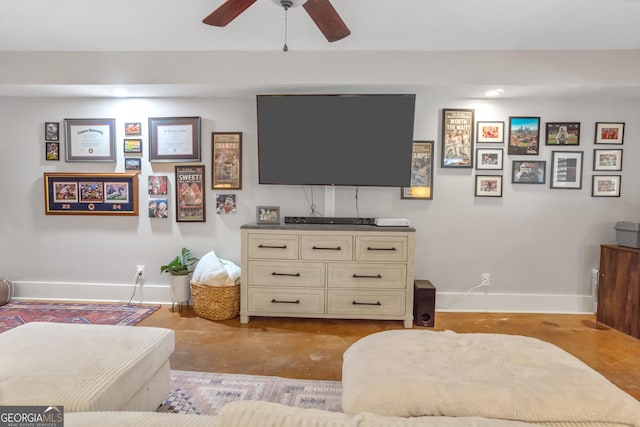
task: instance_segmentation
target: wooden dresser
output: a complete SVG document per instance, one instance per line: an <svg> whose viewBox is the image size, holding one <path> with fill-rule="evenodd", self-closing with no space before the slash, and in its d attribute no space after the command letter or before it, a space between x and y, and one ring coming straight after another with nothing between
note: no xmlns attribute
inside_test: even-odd
<svg viewBox="0 0 640 427"><path fill-rule="evenodd" d="M246 224L241 227L242 272L240 317L242 323L247 323L251 316L281 316L292 317L403 320L405 328L411 328L413 323L413 296L415 229L408 227L379 227L368 225L291 224L279 225Z"/></svg>
<svg viewBox="0 0 640 427"><path fill-rule="evenodd" d="M634 337L640 338L640 249L611 245L601 245L600 268L598 287L597 321Z"/></svg>

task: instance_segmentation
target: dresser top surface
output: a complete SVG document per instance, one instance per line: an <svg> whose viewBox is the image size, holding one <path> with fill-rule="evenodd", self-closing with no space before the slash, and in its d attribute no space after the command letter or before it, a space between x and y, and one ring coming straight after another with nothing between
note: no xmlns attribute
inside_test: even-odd
<svg viewBox="0 0 640 427"><path fill-rule="evenodd" d="M339 224L265 224L249 223L241 226L241 229L270 230L289 230L293 231L297 230L312 231L347 231L370 232L416 232L415 228L411 227L381 227L373 225L361 225Z"/></svg>

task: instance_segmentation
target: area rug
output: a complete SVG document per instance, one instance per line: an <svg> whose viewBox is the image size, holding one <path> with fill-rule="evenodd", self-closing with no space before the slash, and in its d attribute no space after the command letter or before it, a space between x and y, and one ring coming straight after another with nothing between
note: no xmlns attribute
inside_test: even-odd
<svg viewBox="0 0 640 427"><path fill-rule="evenodd" d="M313 408L341 412L341 406L342 386L340 381L290 379L271 376L262 376L171 370L171 390L169 396L156 412L169 412L174 413L216 415L226 403L242 400L253 400L275 402L291 406L303 408Z"/></svg>
<svg viewBox="0 0 640 427"><path fill-rule="evenodd" d="M115 325L134 325L157 311L161 307L157 305L102 304L70 303L54 303L24 302L18 301L9 303L0 307L0 333L20 325L30 322L42 322Z"/></svg>

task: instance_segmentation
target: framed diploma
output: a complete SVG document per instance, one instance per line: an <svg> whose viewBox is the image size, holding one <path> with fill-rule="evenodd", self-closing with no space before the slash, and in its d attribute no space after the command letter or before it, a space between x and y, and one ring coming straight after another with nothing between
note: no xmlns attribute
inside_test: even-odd
<svg viewBox="0 0 640 427"><path fill-rule="evenodd" d="M200 161L201 157L201 121L200 117L178 117L174 118L149 118L149 125L150 161L155 162L185 162Z"/></svg>
<svg viewBox="0 0 640 427"><path fill-rule="evenodd" d="M115 119L65 119L65 130L66 162L116 162L115 143Z"/></svg>

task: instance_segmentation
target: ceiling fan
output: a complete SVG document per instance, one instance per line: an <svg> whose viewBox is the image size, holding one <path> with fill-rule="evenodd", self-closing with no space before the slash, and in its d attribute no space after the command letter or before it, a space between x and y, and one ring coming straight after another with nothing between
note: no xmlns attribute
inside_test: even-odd
<svg viewBox="0 0 640 427"><path fill-rule="evenodd" d="M303 5L303 7L329 42L333 42L341 39L349 35L350 31L344 22L328 0L271 0L277 5L283 7L286 11L291 7ZM254 3L257 0L228 0L202 20L206 24L214 26L224 27Z"/></svg>

